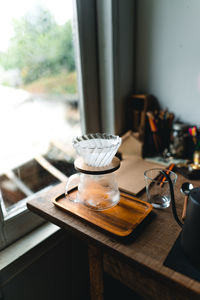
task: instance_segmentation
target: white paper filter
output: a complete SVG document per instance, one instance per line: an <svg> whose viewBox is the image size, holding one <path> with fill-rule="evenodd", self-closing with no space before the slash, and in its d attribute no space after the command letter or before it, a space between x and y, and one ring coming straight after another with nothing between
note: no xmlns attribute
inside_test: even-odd
<svg viewBox="0 0 200 300"><path fill-rule="evenodd" d="M95 133L93 134L89 134L80 136L73 139L73 146L79 156L81 156L86 164L90 166L97 167L102 167L106 166L110 164L119 147L121 143L121 138L118 136L110 134L105 134Z"/></svg>

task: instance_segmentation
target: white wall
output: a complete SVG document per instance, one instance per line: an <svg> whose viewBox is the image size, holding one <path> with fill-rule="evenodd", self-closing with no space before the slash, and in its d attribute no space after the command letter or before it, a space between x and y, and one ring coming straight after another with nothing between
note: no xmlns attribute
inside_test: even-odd
<svg viewBox="0 0 200 300"><path fill-rule="evenodd" d="M136 86L139 91L153 94L158 100L162 108L167 108L183 121L200 125L200 0L136 0L136 15Z"/></svg>

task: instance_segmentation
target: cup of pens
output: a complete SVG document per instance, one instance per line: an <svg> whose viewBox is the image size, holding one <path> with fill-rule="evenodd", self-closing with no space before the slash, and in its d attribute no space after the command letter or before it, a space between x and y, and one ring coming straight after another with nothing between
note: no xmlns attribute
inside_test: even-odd
<svg viewBox="0 0 200 300"><path fill-rule="evenodd" d="M147 201L152 204L154 208L163 209L169 207L171 201L170 190L169 184L168 181L161 172L164 169L154 168L153 169L149 169L144 172L144 175L146 187ZM174 186L177 180L177 174L172 171L174 164L171 164L167 170L165 170L172 182L173 186Z"/></svg>

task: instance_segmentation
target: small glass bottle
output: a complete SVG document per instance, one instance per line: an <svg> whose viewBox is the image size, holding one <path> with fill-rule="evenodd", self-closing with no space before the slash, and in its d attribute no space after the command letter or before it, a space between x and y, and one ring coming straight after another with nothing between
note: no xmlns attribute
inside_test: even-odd
<svg viewBox="0 0 200 300"><path fill-rule="evenodd" d="M194 165L199 166L200 166L200 150L195 150L193 156L193 161Z"/></svg>

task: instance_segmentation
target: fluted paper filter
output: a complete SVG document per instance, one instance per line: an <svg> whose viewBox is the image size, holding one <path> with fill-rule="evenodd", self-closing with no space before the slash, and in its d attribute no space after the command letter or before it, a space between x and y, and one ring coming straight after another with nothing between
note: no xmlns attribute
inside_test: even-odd
<svg viewBox="0 0 200 300"><path fill-rule="evenodd" d="M109 134L105 134L95 133L96 134L91 134L83 135L74 139L73 140L73 146L79 156L81 156L86 164L90 166L97 167L103 167L108 166L111 162L119 147L121 143L121 138L118 136Z"/></svg>

